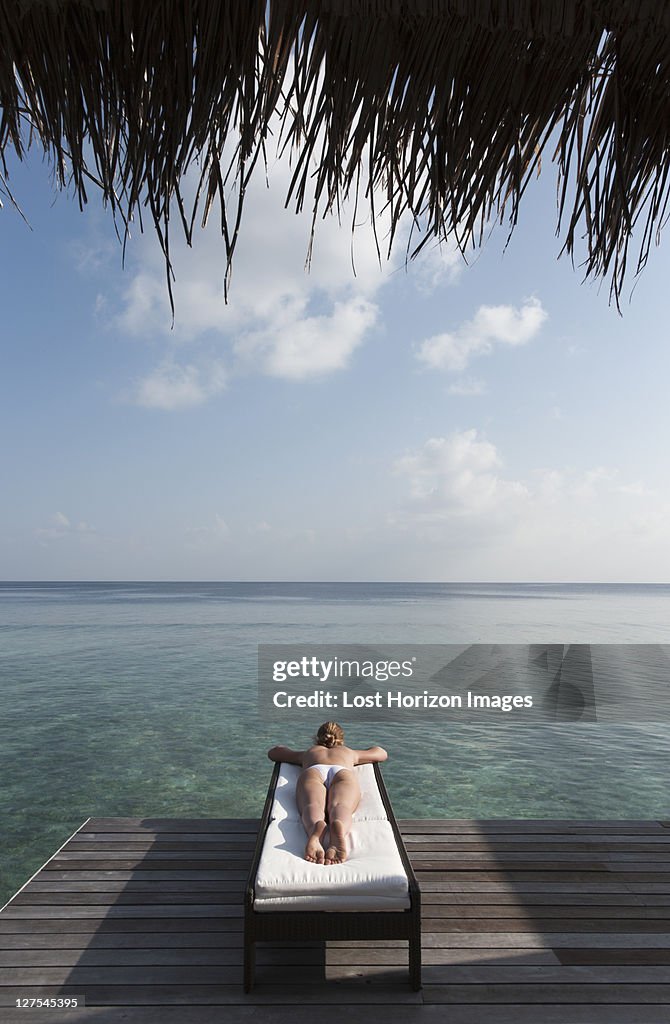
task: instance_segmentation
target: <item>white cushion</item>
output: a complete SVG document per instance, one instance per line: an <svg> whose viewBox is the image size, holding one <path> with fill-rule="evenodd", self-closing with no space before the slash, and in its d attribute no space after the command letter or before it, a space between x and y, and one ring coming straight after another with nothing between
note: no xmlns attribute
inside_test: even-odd
<svg viewBox="0 0 670 1024"><path fill-rule="evenodd" d="M301 768L282 764L255 883L254 909L258 911L285 910L396 910L409 908L408 883L391 825L387 818L371 764L356 768L362 795L349 839L349 853L346 862L336 865L313 864L303 859L307 838L297 810L295 798L295 785Z"/></svg>

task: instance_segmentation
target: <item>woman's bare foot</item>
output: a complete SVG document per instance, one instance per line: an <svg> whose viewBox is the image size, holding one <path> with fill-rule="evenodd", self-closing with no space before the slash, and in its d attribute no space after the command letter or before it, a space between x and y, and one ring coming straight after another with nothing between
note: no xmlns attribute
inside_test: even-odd
<svg viewBox="0 0 670 1024"><path fill-rule="evenodd" d="M321 840L326 829L326 821L320 821L315 823L312 831L309 836L305 851L305 859L311 863L324 864L324 849Z"/></svg>
<svg viewBox="0 0 670 1024"><path fill-rule="evenodd" d="M343 863L347 858L348 853L347 844L347 835L342 822L336 821L330 825L330 843L325 853L325 859L324 863L327 865Z"/></svg>

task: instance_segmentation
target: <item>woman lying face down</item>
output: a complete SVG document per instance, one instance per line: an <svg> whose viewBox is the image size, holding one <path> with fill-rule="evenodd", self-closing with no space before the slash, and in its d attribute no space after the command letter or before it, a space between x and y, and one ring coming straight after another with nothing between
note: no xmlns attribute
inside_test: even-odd
<svg viewBox="0 0 670 1024"><path fill-rule="evenodd" d="M360 800L360 788L353 768L358 765L384 761L389 757L381 746L373 746L365 750L356 750L345 746L343 729L335 722L327 722L319 727L313 746L300 752L281 745L269 749L268 755L271 760L301 766L303 770L298 779L296 790L297 805L308 838L304 858L313 863L330 865L344 862L348 854L348 838L352 824L352 816ZM322 840L329 829L329 841L326 847Z"/></svg>

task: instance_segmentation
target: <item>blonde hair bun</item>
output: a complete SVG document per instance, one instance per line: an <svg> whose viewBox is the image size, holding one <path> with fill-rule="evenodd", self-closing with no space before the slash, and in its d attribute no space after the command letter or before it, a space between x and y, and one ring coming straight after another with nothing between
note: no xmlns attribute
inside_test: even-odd
<svg viewBox="0 0 670 1024"><path fill-rule="evenodd" d="M324 723L319 728L315 740L316 744L325 746L327 748L331 748L335 746L344 744L344 734L343 730L339 724L333 721Z"/></svg>

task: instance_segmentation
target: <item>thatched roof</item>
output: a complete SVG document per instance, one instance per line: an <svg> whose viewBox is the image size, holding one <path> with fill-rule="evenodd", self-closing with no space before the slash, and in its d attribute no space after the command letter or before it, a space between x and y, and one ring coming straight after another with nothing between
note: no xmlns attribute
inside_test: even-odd
<svg viewBox="0 0 670 1024"><path fill-rule="evenodd" d="M586 276L607 276L617 302L626 276L630 232L636 226L633 271L640 270L666 214L670 161L670 4L661 0L169 0L0 0L0 157L13 147L22 159L31 144L40 143L52 158L59 186L72 185L83 204L95 184L125 226L143 216L154 223L167 255L170 223L176 218L190 241L194 225L218 205L229 265L240 224L245 187L267 148L278 144L267 128L281 119L280 142L292 151L294 172L287 203L312 207L315 221L350 192L358 191L358 210L382 189L395 223L409 210L423 229L422 241L454 233L463 250L476 243L492 215L514 225L521 196L545 149L544 166L553 159L558 173L559 225L566 250L581 259L583 235ZM200 188L187 209L180 184L190 166L196 165ZM237 145L232 168L221 164L227 140ZM1 190L9 195L5 159Z"/></svg>

